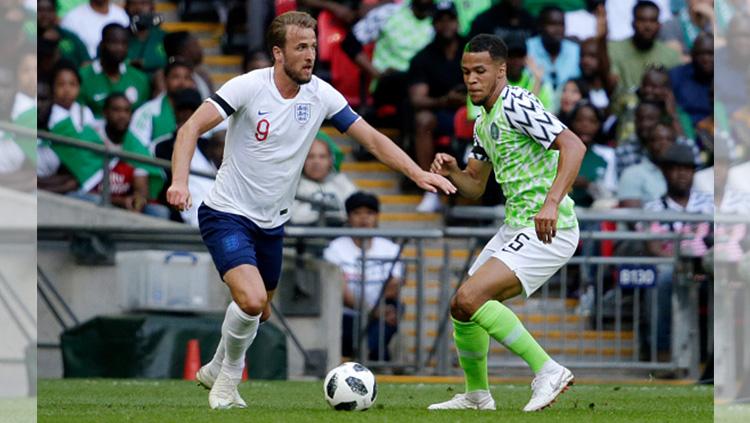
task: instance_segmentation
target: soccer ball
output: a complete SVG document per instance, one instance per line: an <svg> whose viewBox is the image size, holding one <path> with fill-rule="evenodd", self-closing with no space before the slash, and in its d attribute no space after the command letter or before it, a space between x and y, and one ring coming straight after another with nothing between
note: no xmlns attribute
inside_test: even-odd
<svg viewBox="0 0 750 423"><path fill-rule="evenodd" d="M363 411L368 409L375 402L377 394L377 385L373 373L364 366L358 363L351 362L347 362L331 370L327 375L324 382L324 392L326 400L335 410L358 411Z"/></svg>

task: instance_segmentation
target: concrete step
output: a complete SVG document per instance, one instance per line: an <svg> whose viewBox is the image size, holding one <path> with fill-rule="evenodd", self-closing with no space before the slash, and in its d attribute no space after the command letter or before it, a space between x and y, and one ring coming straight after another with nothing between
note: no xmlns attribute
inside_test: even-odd
<svg viewBox="0 0 750 423"><path fill-rule="evenodd" d="M171 22L164 22L161 27L167 32L187 31L192 33L200 39L202 40L207 39L213 39L215 38L218 43L218 37L224 33L224 27L220 23L204 22L187 22L175 21Z"/></svg>

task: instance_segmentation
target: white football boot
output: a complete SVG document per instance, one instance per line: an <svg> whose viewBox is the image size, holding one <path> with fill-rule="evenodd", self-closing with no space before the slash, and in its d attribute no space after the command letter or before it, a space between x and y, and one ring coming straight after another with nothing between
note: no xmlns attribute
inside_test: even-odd
<svg viewBox="0 0 750 423"><path fill-rule="evenodd" d="M196 372L195 378L199 385L205 388L210 390L213 386L216 380L217 375L211 373L210 368L210 363L203 366Z"/></svg>
<svg viewBox="0 0 750 423"><path fill-rule="evenodd" d="M231 378L224 372L220 372L213 384L209 394L209 404L212 409L246 408L247 406L246 402L240 396L237 388L242 378Z"/></svg>
<svg viewBox="0 0 750 423"><path fill-rule="evenodd" d="M444 402L433 404L428 407L428 410L459 410L463 409L480 410L496 410L495 402L489 392L481 390L482 391L473 391L469 393L463 393L457 394L450 400Z"/></svg>
<svg viewBox="0 0 750 423"><path fill-rule="evenodd" d="M551 405L561 393L565 392L574 382L574 376L571 371L561 365L557 364L553 370L541 372L534 378L531 384L532 390L532 396L530 400L522 410L526 412L539 411Z"/></svg>

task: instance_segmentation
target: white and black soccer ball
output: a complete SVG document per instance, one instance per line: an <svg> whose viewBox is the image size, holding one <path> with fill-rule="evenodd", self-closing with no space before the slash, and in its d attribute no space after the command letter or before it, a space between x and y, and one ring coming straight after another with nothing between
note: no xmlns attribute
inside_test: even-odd
<svg viewBox="0 0 750 423"><path fill-rule="evenodd" d="M377 396L377 385L373 373L363 365L353 362L346 362L331 370L327 375L324 382L324 394L327 401L335 410L356 411L364 411L371 407L375 401Z"/></svg>

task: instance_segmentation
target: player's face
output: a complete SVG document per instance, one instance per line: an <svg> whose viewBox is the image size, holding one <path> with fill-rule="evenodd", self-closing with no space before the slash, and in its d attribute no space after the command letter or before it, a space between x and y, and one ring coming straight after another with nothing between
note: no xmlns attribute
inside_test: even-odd
<svg viewBox="0 0 750 423"><path fill-rule="evenodd" d="M304 163L303 172L306 177L314 181L322 182L328 175L332 167L332 159L327 145L323 141L315 140L313 143Z"/></svg>
<svg viewBox="0 0 750 423"><path fill-rule="evenodd" d="M80 91L80 84L76 76L72 72L65 70L58 73L53 83L53 97L54 103L59 105L66 109L69 109L78 96Z"/></svg>
<svg viewBox="0 0 750 423"><path fill-rule="evenodd" d="M362 206L364 207L359 207L351 211L348 216L349 225L354 228L376 228L378 225L378 213L370 208Z"/></svg>
<svg viewBox="0 0 750 423"><path fill-rule="evenodd" d="M102 55L116 63L121 63L126 59L128 52L128 33L123 29L112 29L106 33L104 38L101 43Z"/></svg>
<svg viewBox="0 0 750 423"><path fill-rule="evenodd" d="M285 47L281 49L274 47L275 60L281 63L285 72L288 77L298 84L304 84L310 82L311 79L317 51L317 41L315 33L313 29L296 26L287 26Z"/></svg>
<svg viewBox="0 0 750 423"><path fill-rule="evenodd" d="M110 102L109 107L104 109L104 116L106 121L107 127L119 132L124 133L128 128L131 118L131 106L129 101L124 98L118 98Z"/></svg>
<svg viewBox="0 0 750 423"><path fill-rule="evenodd" d="M178 66L170 70L169 74L165 76L165 84L168 95L173 95L182 89L195 88L195 83L192 77L192 71L188 68L184 66Z"/></svg>
<svg viewBox="0 0 750 423"><path fill-rule="evenodd" d="M496 90L501 81L505 78L506 68L506 64L500 61L493 60L488 52L464 52L462 59L462 69L464 81L470 98L474 105L484 105Z"/></svg>

